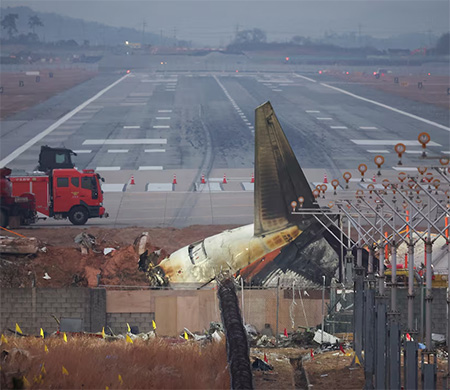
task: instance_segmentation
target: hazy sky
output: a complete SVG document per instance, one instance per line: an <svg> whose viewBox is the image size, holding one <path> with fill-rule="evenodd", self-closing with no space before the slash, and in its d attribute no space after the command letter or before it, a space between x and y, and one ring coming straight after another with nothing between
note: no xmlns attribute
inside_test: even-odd
<svg viewBox="0 0 450 390"><path fill-rule="evenodd" d="M52 12L114 26L132 27L141 30L145 20L145 30L160 34L161 29L164 35L193 41L206 44L228 43L237 29L247 29L257 27L266 31L269 40L285 40L297 35L316 37L321 36L326 31L341 33L361 30L361 33L381 37L404 33L430 31L439 35L449 30L449 1L381 0L303 0L281 1L242 0L238 1L209 0L199 1L183 0L179 1L127 0L58 0L51 1L30 0L2 0L2 7L10 6L25 5L42 12Z"/></svg>

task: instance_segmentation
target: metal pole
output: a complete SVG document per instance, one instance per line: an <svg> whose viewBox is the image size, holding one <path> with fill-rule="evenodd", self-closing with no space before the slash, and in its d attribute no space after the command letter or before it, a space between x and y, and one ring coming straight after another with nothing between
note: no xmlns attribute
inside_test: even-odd
<svg viewBox="0 0 450 390"><path fill-rule="evenodd" d="M326 279L324 274L322 277L323 278L322 297L322 318L321 331L322 329L321 336L321 345L323 345L324 328L324 324L325 312L324 314L325 306L325 281Z"/></svg>
<svg viewBox="0 0 450 390"><path fill-rule="evenodd" d="M280 282L280 278L279 276L277 281L276 306L276 345L278 348L279 336L279 292Z"/></svg>
<svg viewBox="0 0 450 390"><path fill-rule="evenodd" d="M370 246L369 251L367 287L365 291L365 311L364 326L365 330L364 335L364 342L365 362L364 366L365 374L365 389L370 390L374 388L374 374L375 352L374 338L375 334L375 281L373 273L374 250L373 246Z"/></svg>
<svg viewBox="0 0 450 390"><path fill-rule="evenodd" d="M411 233L410 240L408 244L408 259L409 263L408 264L408 327L407 325L408 332L412 333L414 328L413 320L413 316L414 292L414 244L412 235L412 231Z"/></svg>
<svg viewBox="0 0 450 390"><path fill-rule="evenodd" d="M363 282L364 274L363 276L364 269L362 266L362 248L358 246L357 251L357 261L355 269L355 282L354 289L355 293L354 308L354 343L355 353L362 364L363 362L362 358L363 340L363 330L364 296Z"/></svg>
<svg viewBox="0 0 450 390"><path fill-rule="evenodd" d="M429 351L433 350L432 346L432 342L431 333L432 333L431 326L431 303L433 298L432 295L432 267L431 269L432 261L432 244L429 235L429 239L426 243L426 254L427 258L426 271L426 279L425 312L425 327L426 329L425 342L427 350Z"/></svg>

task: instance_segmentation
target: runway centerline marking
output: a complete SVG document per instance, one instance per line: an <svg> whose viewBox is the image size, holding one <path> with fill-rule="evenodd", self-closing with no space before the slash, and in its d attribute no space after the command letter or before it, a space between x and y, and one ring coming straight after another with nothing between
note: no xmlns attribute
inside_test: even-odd
<svg viewBox="0 0 450 390"><path fill-rule="evenodd" d="M80 154L85 154L90 153L93 151L91 150L73 150L75 153Z"/></svg>
<svg viewBox="0 0 450 390"><path fill-rule="evenodd" d="M346 126L330 126L331 129L348 129L348 127Z"/></svg>
<svg viewBox="0 0 450 390"><path fill-rule="evenodd" d="M157 111L160 113L170 113L173 111L168 109L166 110L162 109Z"/></svg>
<svg viewBox="0 0 450 390"><path fill-rule="evenodd" d="M320 113L320 111L316 110L307 110L304 112L309 113Z"/></svg>
<svg viewBox="0 0 450 390"><path fill-rule="evenodd" d="M371 126L360 126L359 129L366 130L377 130L377 127Z"/></svg>
<svg viewBox="0 0 450 390"><path fill-rule="evenodd" d="M83 142L83 145L119 145L152 144L167 144L167 139L149 139L145 138L143 139L88 139Z"/></svg>
<svg viewBox="0 0 450 390"><path fill-rule="evenodd" d="M172 118L170 117L157 117L154 119L161 120L169 120Z"/></svg>
<svg viewBox="0 0 450 390"><path fill-rule="evenodd" d="M376 101L369 99L363 97L352 93L342 89L329 85L325 83L319 83L326 87L348 95L357 99L371 103L387 109L392 111L409 117L439 128L450 132L450 127L445 126L427 119L418 116L398 109Z"/></svg>
<svg viewBox="0 0 450 390"><path fill-rule="evenodd" d="M163 149L145 149L144 152L149 153L160 152L164 152L167 150Z"/></svg>
<svg viewBox="0 0 450 390"><path fill-rule="evenodd" d="M367 152L372 153L382 153L389 154L390 152L388 150L384 149L380 149L378 150L367 150Z"/></svg>
<svg viewBox="0 0 450 390"><path fill-rule="evenodd" d="M334 118L326 117L316 117L317 120L331 120Z"/></svg>
<svg viewBox="0 0 450 390"><path fill-rule="evenodd" d="M168 125L154 125L153 128L156 129L167 129L171 127Z"/></svg>
<svg viewBox="0 0 450 390"><path fill-rule="evenodd" d="M129 125L131 126L123 126L124 129L140 129L140 126L136 125L137 126L133 125Z"/></svg>
<svg viewBox="0 0 450 390"><path fill-rule="evenodd" d="M110 149L106 152L111 153L128 153L128 149Z"/></svg>
<svg viewBox="0 0 450 390"><path fill-rule="evenodd" d="M91 98L87 100L65 115L50 126L46 129L28 141L9 155L0 161L0 168L6 165L27 150L36 143L49 134L62 124L86 107L123 80L129 76L125 75L119 79L114 82L110 85L99 92Z"/></svg>

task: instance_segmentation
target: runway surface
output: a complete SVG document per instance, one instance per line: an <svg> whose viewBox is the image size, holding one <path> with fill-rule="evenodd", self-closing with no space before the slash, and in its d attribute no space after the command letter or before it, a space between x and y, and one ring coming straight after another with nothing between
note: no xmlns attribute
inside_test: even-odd
<svg viewBox="0 0 450 390"><path fill-rule="evenodd" d="M192 70L186 69L160 71L155 65L148 69L139 68L127 75L108 72L1 122L1 166L9 166L16 172L32 170L36 166L41 145L69 147L78 154L75 158L77 169L96 169L105 179L105 205L111 216L108 220L89 220L88 225L127 226L131 225L180 227L195 224L244 224L253 222L253 186L250 182L253 169L254 145L254 109L265 101L270 100L297 157L311 183L322 182L324 176L341 179L343 171L350 170L356 176L358 163L366 163L369 168L367 176L371 177L377 170L372 158L381 153L386 159L383 169L395 175L398 158L394 150L395 143L402 142L407 146L402 169L418 165L422 148L416 137L425 130L432 137L427 149L429 157L450 157L449 111L434 106L413 102L361 86L348 84L296 68L281 72L251 72L231 72L234 62L221 69ZM59 226L70 223L50 220L38 224ZM206 177L207 185L200 184L202 174ZM136 185L129 184L132 175ZM222 182L225 173L227 184Z"/></svg>

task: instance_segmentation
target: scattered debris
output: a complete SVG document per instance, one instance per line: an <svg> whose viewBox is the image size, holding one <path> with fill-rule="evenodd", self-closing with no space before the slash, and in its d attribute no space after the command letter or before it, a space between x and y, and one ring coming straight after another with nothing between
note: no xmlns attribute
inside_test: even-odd
<svg viewBox="0 0 450 390"><path fill-rule="evenodd" d="M313 340L319 344L325 343L328 344L335 344L340 342L340 339L324 331L323 330L323 335L321 329L320 329L315 332Z"/></svg>
<svg viewBox="0 0 450 390"><path fill-rule="evenodd" d="M104 248L103 250L103 254L105 255L109 255L107 254L111 253L117 249L114 248Z"/></svg>
<svg viewBox="0 0 450 390"><path fill-rule="evenodd" d="M46 271L43 277L43 279L50 280L51 278Z"/></svg>
<svg viewBox="0 0 450 390"><path fill-rule="evenodd" d="M252 370L264 371L268 371L273 370L273 366L256 357L255 356L254 361L252 364Z"/></svg>
<svg viewBox="0 0 450 390"><path fill-rule="evenodd" d="M39 249L39 242L36 238L32 237L29 238L25 237L14 237L0 236L0 253L9 254L36 254Z"/></svg>
<svg viewBox="0 0 450 390"><path fill-rule="evenodd" d="M74 242L79 245L81 252L83 255L87 255L89 251L90 250L91 250L96 253L100 253L95 249L96 243L96 237L88 233L83 232L79 234L74 238Z"/></svg>

